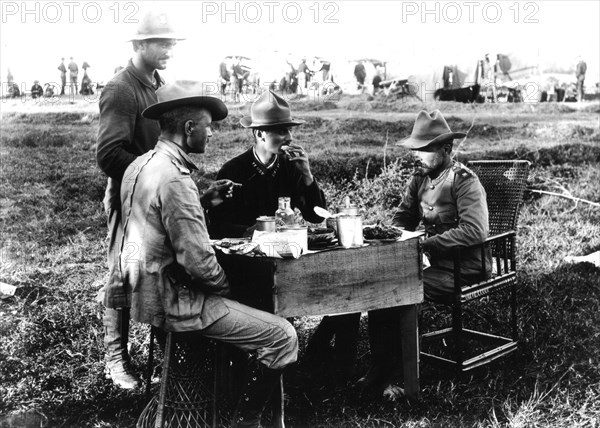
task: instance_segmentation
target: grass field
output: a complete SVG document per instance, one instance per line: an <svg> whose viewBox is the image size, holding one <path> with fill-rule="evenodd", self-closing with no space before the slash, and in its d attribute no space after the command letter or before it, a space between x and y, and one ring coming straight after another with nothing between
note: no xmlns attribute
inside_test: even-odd
<svg viewBox="0 0 600 428"><path fill-rule="evenodd" d="M308 123L298 129L294 136L310 153L312 170L324 187L331 206L347 194L363 206L366 222L390 220L408 175L409 156L393 144L409 134L418 109L441 108L453 130L470 130L469 138L458 148L457 158L464 162L474 159L517 158L532 160L529 189L519 223L519 332L522 339L517 354L459 381L438 370L422 364L422 399L418 404L404 401L389 403L358 396L352 388L326 376L316 382L287 385L286 423L291 427L600 427L600 270L589 264L567 265L561 261L565 256L586 254L600 249L600 211L596 206L530 191L536 189L567 194L596 203L600 202L600 107L598 103L560 104L465 105L449 103L423 105L407 101L344 96L331 101L294 101L293 110ZM103 378L101 308L94 298L105 277L105 220L101 203L106 181L95 164L97 103L82 101L45 105L2 100L0 143L0 209L1 217L0 281L17 286L16 296L0 300L0 426L24 426L24 418L53 427L132 427L145 404L143 391L120 392ZM206 186L223 162L250 145L250 135L236 124L247 106L231 106L231 116L216 127L215 134L205 156L195 156L202 170L195 178L200 187ZM138 370L144 369L148 336L146 327L133 324L131 352ZM478 322L498 327L502 319L496 315L497 298L489 300L468 313ZM364 317L356 378L366 369L369 359ZM296 324L303 346L318 318L297 319ZM423 312L422 327L430 326L439 314L430 308ZM303 376L291 373L290 380Z"/></svg>

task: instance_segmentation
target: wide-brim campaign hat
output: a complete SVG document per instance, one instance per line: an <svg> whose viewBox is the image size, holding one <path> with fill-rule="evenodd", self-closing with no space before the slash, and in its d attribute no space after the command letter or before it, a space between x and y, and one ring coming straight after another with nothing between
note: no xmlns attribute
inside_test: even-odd
<svg viewBox="0 0 600 428"><path fill-rule="evenodd" d="M190 106L205 108L211 113L212 121L217 121L226 118L228 114L228 110L225 104L219 98L203 95L206 91L201 82L186 80L179 80L160 87L156 92L158 102L148 107L142 112L142 116L151 119L157 119L164 113L179 107Z"/></svg>
<svg viewBox="0 0 600 428"><path fill-rule="evenodd" d="M286 100L272 91L269 90L264 92L252 105L250 109L250 116L245 116L240 120L240 124L246 128L260 128L283 127L297 126L306 123L302 120L298 120L292 119L291 115L290 106Z"/></svg>
<svg viewBox="0 0 600 428"><path fill-rule="evenodd" d="M452 132L442 114L439 110L434 110L431 114L423 110L418 113L411 135L406 139L401 141L396 144L412 150L424 148L432 144L460 138L464 138L468 134L461 132Z"/></svg>
<svg viewBox="0 0 600 428"><path fill-rule="evenodd" d="M164 12L153 10L149 10L140 18L136 33L127 41L138 41L152 39L165 39L186 40L183 36L175 31L172 26L169 17Z"/></svg>

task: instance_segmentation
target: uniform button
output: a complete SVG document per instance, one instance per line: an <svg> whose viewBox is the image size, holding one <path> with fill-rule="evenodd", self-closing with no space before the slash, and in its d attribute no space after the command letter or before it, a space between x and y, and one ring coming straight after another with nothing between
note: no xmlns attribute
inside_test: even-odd
<svg viewBox="0 0 600 428"><path fill-rule="evenodd" d="M430 187L431 190L435 189L435 187L436 186L432 185Z"/></svg>
<svg viewBox="0 0 600 428"><path fill-rule="evenodd" d="M429 206L428 208L430 211L434 209L432 206Z"/></svg>

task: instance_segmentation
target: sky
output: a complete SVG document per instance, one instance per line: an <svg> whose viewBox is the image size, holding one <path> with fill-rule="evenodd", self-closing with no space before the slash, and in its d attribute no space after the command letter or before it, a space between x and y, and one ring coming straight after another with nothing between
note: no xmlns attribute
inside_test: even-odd
<svg viewBox="0 0 600 428"><path fill-rule="evenodd" d="M446 64L471 66L486 53L510 53L522 63L538 65L542 69L573 71L578 54L588 63L588 82L600 82L600 1L269 1L2 1L0 5L0 78L5 83L9 67L16 81L29 87L36 78L42 83L59 81L58 67L61 57L72 58L80 65L85 61L92 65L88 72L94 82L107 82L116 66L126 64L132 53L131 43L126 41L136 30L138 17L149 8L165 11L187 39L175 46L174 56L163 74L167 81L184 78L216 82L218 66L225 55L243 55L253 58L266 73L273 73L288 58L296 62L303 56L320 56L331 61L334 74L342 81L352 81L353 59L374 58L387 62L388 77L404 77L414 73L427 73Z"/></svg>

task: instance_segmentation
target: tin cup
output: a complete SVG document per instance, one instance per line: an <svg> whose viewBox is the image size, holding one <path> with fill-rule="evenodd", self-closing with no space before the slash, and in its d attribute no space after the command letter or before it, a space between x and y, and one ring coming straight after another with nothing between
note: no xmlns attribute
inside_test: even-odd
<svg viewBox="0 0 600 428"><path fill-rule="evenodd" d="M345 248L359 247L363 245L362 216L358 215L348 215L344 214L337 217L337 232L339 244Z"/></svg>
<svg viewBox="0 0 600 428"><path fill-rule="evenodd" d="M276 230L276 220L274 216L261 216L256 219L257 225L257 226L256 230L260 231L271 232L275 232Z"/></svg>

